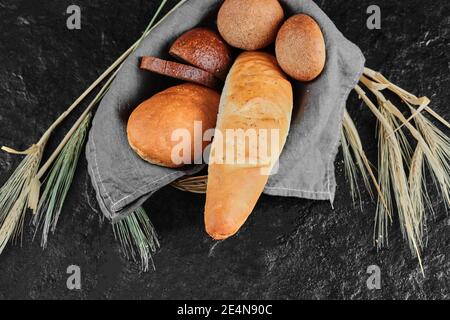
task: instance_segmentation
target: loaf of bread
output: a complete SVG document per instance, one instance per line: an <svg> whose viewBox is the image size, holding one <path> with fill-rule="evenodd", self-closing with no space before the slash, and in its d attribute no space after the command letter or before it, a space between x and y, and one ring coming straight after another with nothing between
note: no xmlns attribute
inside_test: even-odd
<svg viewBox="0 0 450 320"><path fill-rule="evenodd" d="M292 87L272 55L260 52L245 52L240 55L229 72L221 98L215 136L211 149L205 211L205 224L207 233L216 240L225 239L235 234L244 223L254 208L268 180L270 171L278 159L284 146L289 130L293 105L293 96ZM272 131L278 131L277 140L267 139L268 158L264 157L257 153L256 160L254 151L263 150L264 139L260 139L264 130L270 138ZM247 137L251 136L251 131L255 132L259 142L257 146L251 145L244 135L236 135L236 139L229 139L229 132L236 132L241 129L241 133L248 133ZM241 155L246 159L244 163L228 158L228 154L224 150L233 150L235 155ZM223 135L223 139L218 139L219 135Z"/></svg>
<svg viewBox="0 0 450 320"><path fill-rule="evenodd" d="M285 72L296 80L305 82L313 80L320 75L325 66L326 58L326 48L323 35L319 25L312 17L304 14L298 14L291 17L283 24L278 33L276 40L276 55L278 62L283 70Z"/></svg>
<svg viewBox="0 0 450 320"><path fill-rule="evenodd" d="M220 33L227 43L234 47L246 50L256 50L261 49L271 44L275 39L278 30L284 18L284 11L278 0L225 0L219 11L217 19L217 25Z"/></svg>
<svg viewBox="0 0 450 320"><path fill-rule="evenodd" d="M162 166L175 168L187 164L192 164L194 159L194 140L191 144L190 156L187 163L179 163L174 161L172 154L174 147L180 142L172 140L172 135L175 130L184 129L188 130L191 137L195 138L195 121L201 122L202 126L202 133L215 127L220 97L218 93L211 89L198 85L188 83L172 87L155 95L141 104L134 110L129 119L127 129L128 140L131 147L141 158L153 164ZM204 150L208 143L204 141L202 147Z"/></svg>
<svg viewBox="0 0 450 320"><path fill-rule="evenodd" d="M229 47L217 32L206 28L195 28L181 35L172 45L169 52L172 56L182 61L215 75L217 78L224 80L230 68L232 61L231 51Z"/></svg>

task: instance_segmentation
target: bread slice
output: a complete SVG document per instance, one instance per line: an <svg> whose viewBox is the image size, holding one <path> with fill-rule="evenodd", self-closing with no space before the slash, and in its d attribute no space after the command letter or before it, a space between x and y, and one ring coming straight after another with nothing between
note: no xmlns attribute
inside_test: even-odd
<svg viewBox="0 0 450 320"><path fill-rule="evenodd" d="M269 173L278 159L284 146L289 131L293 105L293 94L291 85L277 64L275 57L269 54L260 52L245 52L238 57L228 75L221 98L216 129L216 136L213 142L210 159L205 211L205 224L207 233L216 240L225 239L235 234L247 219L264 189L269 177ZM257 162L251 163L251 155L254 150L243 135L228 142L226 138L217 140L218 133L226 137L228 129L255 130L259 139L264 128L269 132L275 128L279 134L277 140L269 140L268 150L269 162L262 158L258 157ZM218 150L234 150L236 155L244 145L242 154L246 160L244 164L231 161ZM264 147L258 144L257 149ZM221 159L226 161L220 164Z"/></svg>
<svg viewBox="0 0 450 320"><path fill-rule="evenodd" d="M148 56L144 56L141 61L140 68L146 70L163 75L190 82L206 86L213 89L218 87L219 83L218 79L212 74L208 72L195 67L175 62L164 60L154 57Z"/></svg>

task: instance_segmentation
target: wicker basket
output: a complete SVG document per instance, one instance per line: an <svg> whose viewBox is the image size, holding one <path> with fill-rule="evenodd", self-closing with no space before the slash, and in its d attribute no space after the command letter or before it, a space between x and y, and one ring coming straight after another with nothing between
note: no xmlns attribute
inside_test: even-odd
<svg viewBox="0 0 450 320"><path fill-rule="evenodd" d="M174 188L184 191L193 193L204 194L206 193L207 181L208 177L209 176L205 175L203 176L183 177L176 181L171 184Z"/></svg>

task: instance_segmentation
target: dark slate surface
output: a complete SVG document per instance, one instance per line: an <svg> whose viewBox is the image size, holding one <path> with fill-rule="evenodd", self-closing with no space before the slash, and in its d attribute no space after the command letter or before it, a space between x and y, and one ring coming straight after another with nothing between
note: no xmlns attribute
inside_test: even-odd
<svg viewBox="0 0 450 320"><path fill-rule="evenodd" d="M372 246L372 231L375 206L364 192L362 212L352 205L340 155L337 161L338 192L333 211L329 203L263 196L253 214L238 236L214 246L203 230L202 210L205 197L181 192L168 187L157 193L146 205L160 236L162 248L155 257L156 271L142 274L137 265L124 259L108 224L100 222L98 209L86 170L85 159L81 162L56 233L50 240L48 250L42 251L36 242L31 244L31 230L26 231L22 247L8 247L0 258L0 298L150 298L313 299L450 298L450 219L445 212L442 200L434 193L435 216L428 219L428 246L424 253L425 279L421 275L416 261L412 258L401 237L397 222L390 229L390 248L377 253ZM35 142L53 120L121 53L138 37L157 5L157 1L137 0L124 1L86 0L62 1L0 0L0 143L22 149ZM382 71L396 83L418 94L425 94L432 98L434 108L449 119L450 6L447 0L425 1L365 1L323 0L318 3L348 38L360 46L366 55L369 66ZM368 153L375 161L374 119L353 95L347 104L357 124ZM82 30L69 32L66 27L66 7L75 3L82 8ZM71 264L80 265L82 273L82 291L69 291L66 287L66 267ZM371 31L366 28L366 7L377 3L382 9L382 30ZM369 291L366 286L366 268L374 264L380 266L382 274L382 290ZM1 153L0 158L0 183L5 181L19 161L18 157ZM52 147L69 127L66 123L51 142Z"/></svg>

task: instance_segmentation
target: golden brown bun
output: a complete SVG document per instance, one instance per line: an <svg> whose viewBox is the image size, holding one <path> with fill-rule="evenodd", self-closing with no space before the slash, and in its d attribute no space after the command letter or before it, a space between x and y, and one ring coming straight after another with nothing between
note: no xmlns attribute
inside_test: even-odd
<svg viewBox="0 0 450 320"><path fill-rule="evenodd" d="M226 0L219 10L217 22L219 31L223 38L231 45L238 48L246 50L257 50L265 47L271 44L275 39L278 30L284 18L284 12L278 0Z"/></svg>
<svg viewBox="0 0 450 320"><path fill-rule="evenodd" d="M252 211L268 180L268 176L261 170L264 166L270 170L280 155L289 131L293 105L293 94L291 85L277 64L275 57L266 53L258 52L245 52L238 57L230 71L222 94L216 130L216 137L213 142L210 160L205 211L205 224L207 233L216 240L225 239L235 234L244 223ZM259 139L259 129L279 129L279 135L278 148L269 146L270 154L274 160L266 165L247 163L243 165L234 163L217 164L212 162L218 148L225 148L225 139L217 140L217 130L225 135L227 129L257 129ZM227 146L236 150L237 146L244 143L246 159L251 155L249 145L244 139L237 139Z"/></svg>
<svg viewBox="0 0 450 320"><path fill-rule="evenodd" d="M195 28L185 33L174 42L170 49L169 53L173 56L183 61L199 68L213 74L220 79L224 80L232 63L231 52L229 47L217 32L206 28Z"/></svg>
<svg viewBox="0 0 450 320"><path fill-rule="evenodd" d="M203 132L207 130L215 127L220 96L216 91L205 87L193 84L183 84L170 88L155 95L141 104L134 110L129 119L127 128L128 140L131 147L139 156L150 163L162 166L176 168L184 164L177 164L172 161L172 148L180 142L172 141L172 134L174 130L185 128L190 131L191 137L194 137L194 121L202 121L202 126ZM193 162L194 152L194 144L192 141L191 159ZM207 144L205 142L202 147L205 148Z"/></svg>
<svg viewBox="0 0 450 320"><path fill-rule="evenodd" d="M289 75L295 79L301 81L310 81L316 78L322 71L325 65L326 57L326 50L323 35L319 26L314 19L304 14L299 14L290 18L283 24L278 33L276 41L276 55L278 62L283 70Z"/></svg>
<svg viewBox="0 0 450 320"><path fill-rule="evenodd" d="M154 57L148 56L144 56L141 60L140 68L149 71L182 80L187 81L206 86L212 88L216 88L219 86L219 82L217 78L212 74L208 72L198 68L192 66L170 61L164 60Z"/></svg>

